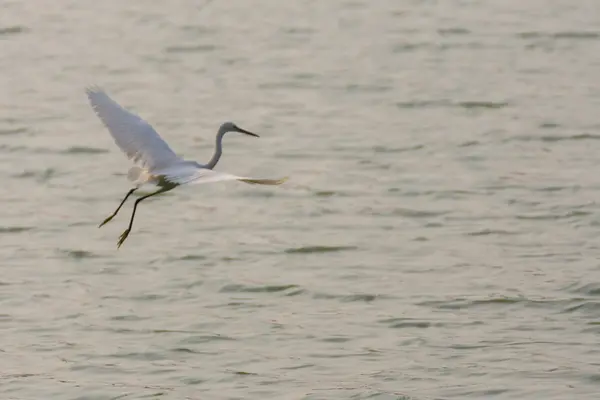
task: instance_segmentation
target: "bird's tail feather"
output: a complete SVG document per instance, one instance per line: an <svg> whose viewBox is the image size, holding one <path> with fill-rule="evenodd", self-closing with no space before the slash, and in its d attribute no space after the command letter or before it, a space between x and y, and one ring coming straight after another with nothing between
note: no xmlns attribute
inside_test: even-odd
<svg viewBox="0 0 600 400"><path fill-rule="evenodd" d="M250 184L272 185L279 185L283 183L288 180L288 177L285 177L281 179L260 179L246 178L238 179L241 181Z"/></svg>

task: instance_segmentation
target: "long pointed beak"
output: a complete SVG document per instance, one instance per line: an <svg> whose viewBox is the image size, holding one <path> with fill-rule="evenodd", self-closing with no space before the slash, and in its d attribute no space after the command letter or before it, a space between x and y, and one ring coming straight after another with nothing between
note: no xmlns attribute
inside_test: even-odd
<svg viewBox="0 0 600 400"><path fill-rule="evenodd" d="M238 127L238 132L246 134L252 136L256 137L260 137L260 136L256 134L245 130Z"/></svg>

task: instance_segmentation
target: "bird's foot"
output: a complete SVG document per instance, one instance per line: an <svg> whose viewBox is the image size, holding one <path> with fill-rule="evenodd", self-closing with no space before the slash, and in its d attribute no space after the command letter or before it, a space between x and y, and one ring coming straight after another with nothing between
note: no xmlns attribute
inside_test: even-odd
<svg viewBox="0 0 600 400"><path fill-rule="evenodd" d="M130 229L126 229L121 235L117 245L118 248L120 248L123 243L127 238L130 232Z"/></svg>
<svg viewBox="0 0 600 400"><path fill-rule="evenodd" d="M112 215L108 217L98 226L100 228L101 227L107 223L112 220L115 215Z"/></svg>

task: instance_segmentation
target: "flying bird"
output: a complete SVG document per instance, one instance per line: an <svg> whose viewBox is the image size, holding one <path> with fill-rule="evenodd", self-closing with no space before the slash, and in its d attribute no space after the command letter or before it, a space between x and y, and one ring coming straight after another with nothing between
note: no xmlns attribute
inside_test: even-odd
<svg viewBox="0 0 600 400"><path fill-rule="evenodd" d="M125 109L112 99L108 95L103 89L94 85L86 88L86 93L93 109L101 121L108 130L118 146L135 165L128 170L128 179L136 185L129 190L115 211L98 226L101 227L115 217L129 196L145 184L153 184L159 187L157 191L141 197L135 201L128 227L121 235L117 244L118 249L127 238L131 231L137 208L141 201L151 197L171 190L180 185L209 183L214 182L237 180L250 184L273 185L280 185L288 179L261 179L237 176L227 173L212 171L222 155L222 140L224 135L229 132L237 132L257 137L258 135L240 128L232 122L226 122L221 125L217 133L215 153L207 164L203 165L194 161L185 160L176 155L150 124L135 114Z"/></svg>

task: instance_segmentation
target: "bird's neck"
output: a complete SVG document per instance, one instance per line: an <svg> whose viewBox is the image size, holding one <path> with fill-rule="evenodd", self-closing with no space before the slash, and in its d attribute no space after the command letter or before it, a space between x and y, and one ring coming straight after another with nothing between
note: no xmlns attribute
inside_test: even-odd
<svg viewBox="0 0 600 400"><path fill-rule="evenodd" d="M224 135L223 133L219 132L216 137L215 151L211 159L206 166L209 169L213 169L218 162L222 154L222 139Z"/></svg>

